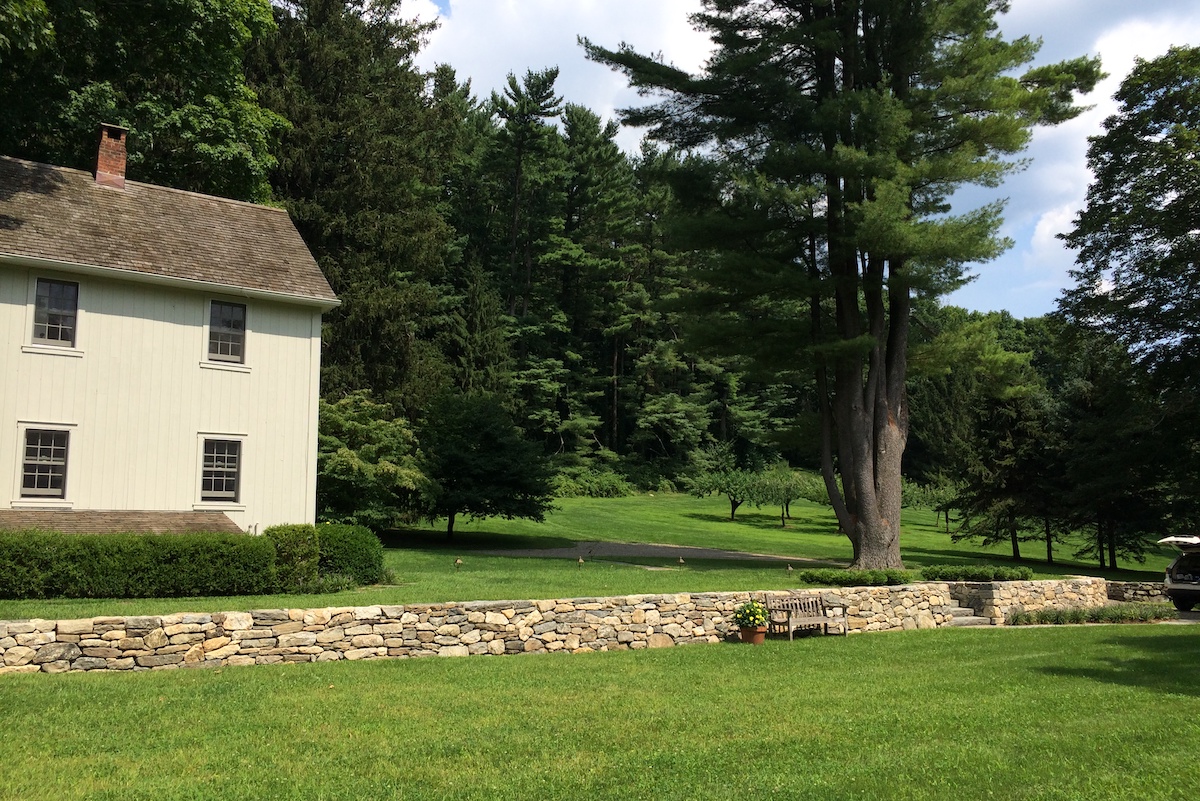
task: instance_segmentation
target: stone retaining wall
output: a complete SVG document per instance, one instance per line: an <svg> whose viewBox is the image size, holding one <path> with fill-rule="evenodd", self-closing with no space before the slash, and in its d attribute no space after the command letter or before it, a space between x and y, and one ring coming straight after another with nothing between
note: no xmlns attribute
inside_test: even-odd
<svg viewBox="0 0 1200 801"><path fill-rule="evenodd" d="M167 669L279 663L438 656L505 655L563 651L571 653L665 647L693 643L715 643L737 635L729 616L746 599L789 594L785 592L728 592L565 599L207 613L60 620L0 621L0 673ZM937 627L949 623L955 603L949 584L933 582L897 587L869 587L798 591L823 596L827 606L845 608L850 633ZM1090 606L1093 597L1075 586L1080 582L1023 582L1017 596L1032 604L1034 595Z"/></svg>
<svg viewBox="0 0 1200 801"><path fill-rule="evenodd" d="M1110 600L1126 602L1166 602L1168 599L1166 595L1163 582L1125 582L1107 581L1107 595Z"/></svg>
<svg viewBox="0 0 1200 801"><path fill-rule="evenodd" d="M1002 624L1013 614L1019 612L1034 612L1045 609L1087 608L1105 606L1108 602L1107 581L1099 578L1076 577L1062 580L998 582L953 582L948 585L952 596L960 605L974 609L976 615L990 619L993 624Z"/></svg>

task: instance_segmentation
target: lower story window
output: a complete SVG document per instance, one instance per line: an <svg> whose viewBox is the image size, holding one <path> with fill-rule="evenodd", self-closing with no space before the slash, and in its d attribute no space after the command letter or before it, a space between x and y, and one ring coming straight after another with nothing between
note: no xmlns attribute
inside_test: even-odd
<svg viewBox="0 0 1200 801"><path fill-rule="evenodd" d="M202 472L201 501L227 501L234 502L238 501L240 466L240 442L235 440L227 440L205 439Z"/></svg>
<svg viewBox="0 0 1200 801"><path fill-rule="evenodd" d="M25 434L25 446L22 470L22 497L64 498L69 436L69 431L45 429L26 429Z"/></svg>

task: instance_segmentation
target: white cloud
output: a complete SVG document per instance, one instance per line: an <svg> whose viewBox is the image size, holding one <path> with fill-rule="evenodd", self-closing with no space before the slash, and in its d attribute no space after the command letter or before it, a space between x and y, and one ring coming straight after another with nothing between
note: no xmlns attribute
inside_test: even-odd
<svg viewBox="0 0 1200 801"><path fill-rule="evenodd" d="M601 65L587 61L576 37L585 36L600 45L613 48L625 41L641 52L662 54L667 61L689 70L699 70L710 51L709 39L693 30L687 16L700 8L700 0L672 0L650 3L640 0L449 0L448 11L418 61L425 69L444 62L456 68L460 81L470 77L475 94L485 98L494 90L502 90L509 72L521 77L527 71L557 66L561 71L556 87L566 101L585 105L606 119L614 116L616 109L644 102L628 86L624 76ZM628 149L634 149L641 134L627 131L621 142ZM426 8L433 6L432 0L420 0Z"/></svg>

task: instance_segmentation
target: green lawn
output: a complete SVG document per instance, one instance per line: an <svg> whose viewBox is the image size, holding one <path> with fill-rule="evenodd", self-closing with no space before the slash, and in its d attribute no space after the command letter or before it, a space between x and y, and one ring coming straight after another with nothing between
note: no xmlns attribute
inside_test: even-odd
<svg viewBox="0 0 1200 801"><path fill-rule="evenodd" d="M85 617L99 615L157 614L181 611L207 612L260 608L361 605L729 590L784 589L798 585L781 567L741 561L689 560L682 569L673 558L657 561L671 570L649 571L630 562L653 566L656 560L588 561L582 569L573 561L482 555L480 549L563 547L578 541L646 542L737 550L802 559L846 565L852 556L849 542L837 533L830 509L800 501L792 507L793 518L784 529L772 510L743 509L735 521L728 521L728 504L721 498L696 499L685 495L657 494L617 499L565 499L543 524L492 519L462 524L449 544L443 531L427 528L398 533L387 538L386 562L396 575L397 584L327 595L131 600L87 599L36 601L0 601L0 619ZM901 552L912 569L931 564L978 562L1011 563L1006 548L983 549L969 542L953 544L928 511L905 510ZM1080 573L1141 580L1160 580L1171 553L1155 553L1139 570L1101 571L1071 560L1047 566L1039 543L1026 543L1026 562L1041 578ZM1055 558L1066 560L1073 548L1061 547ZM456 556L464 559L464 567L456 573L452 564Z"/></svg>
<svg viewBox="0 0 1200 801"><path fill-rule="evenodd" d="M1195 798L1200 789L1189 746L1200 740L1200 637L1193 626L1142 625L1020 629L944 630L771 642L759 648L737 645L693 646L655 651L506 658L436 659L139 673L8 676L0 684L0 764L4 764L2 799L449 798L625 799L1088 799Z"/></svg>

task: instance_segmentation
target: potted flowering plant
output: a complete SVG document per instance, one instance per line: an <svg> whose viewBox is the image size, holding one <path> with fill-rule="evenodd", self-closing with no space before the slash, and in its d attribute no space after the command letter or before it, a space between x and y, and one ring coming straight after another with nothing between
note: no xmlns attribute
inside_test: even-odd
<svg viewBox="0 0 1200 801"><path fill-rule="evenodd" d="M768 625L768 612L766 607L762 602L752 599L740 605L733 614L733 621L739 627L741 640L746 643L755 644L760 644L764 642Z"/></svg>

